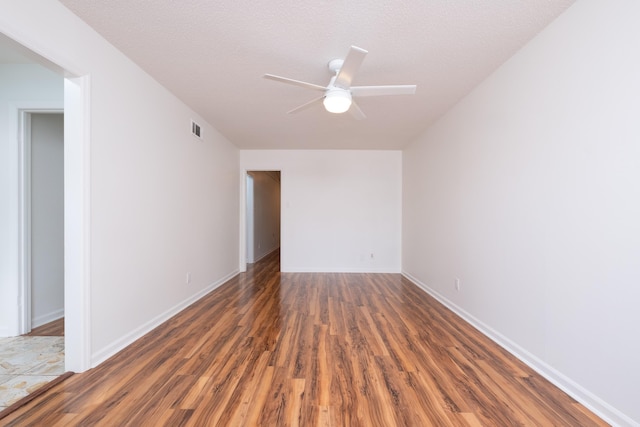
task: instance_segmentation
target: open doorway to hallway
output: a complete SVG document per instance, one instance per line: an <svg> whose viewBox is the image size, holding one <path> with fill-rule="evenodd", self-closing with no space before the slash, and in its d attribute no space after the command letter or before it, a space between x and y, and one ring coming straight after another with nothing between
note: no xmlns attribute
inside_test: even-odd
<svg viewBox="0 0 640 427"><path fill-rule="evenodd" d="M27 229L25 243L25 265L28 270L22 294L24 306L28 307L25 323L25 332L63 318L64 314L64 114L58 111L25 112L24 133L25 159L23 195L25 201L24 220Z"/></svg>
<svg viewBox="0 0 640 427"><path fill-rule="evenodd" d="M0 296L0 410L65 372L64 319L65 256L64 231L64 77L57 72L12 51L14 45L7 38L0 41L0 105L5 105L0 114L0 131L8 137L1 146L2 169L8 172L0 177L0 193L7 202L11 217L0 220L0 227L3 237L3 246L0 250L0 264L4 265Z"/></svg>
<svg viewBox="0 0 640 427"><path fill-rule="evenodd" d="M253 264L270 254L280 249L281 217L281 176L280 171L248 171L246 177L246 258L248 266Z"/></svg>

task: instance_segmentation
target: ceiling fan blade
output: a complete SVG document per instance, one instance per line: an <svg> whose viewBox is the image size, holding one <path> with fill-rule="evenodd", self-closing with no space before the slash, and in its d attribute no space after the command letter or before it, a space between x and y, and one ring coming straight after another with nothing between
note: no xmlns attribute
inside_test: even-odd
<svg viewBox="0 0 640 427"><path fill-rule="evenodd" d="M361 120L366 119L366 116L355 101L352 100L352 103L350 107L349 111L354 118L358 120Z"/></svg>
<svg viewBox="0 0 640 427"><path fill-rule="evenodd" d="M312 100L289 111L288 110L287 114L293 114L310 107L317 103L321 102L324 98L324 95L323 95Z"/></svg>
<svg viewBox="0 0 640 427"><path fill-rule="evenodd" d="M274 75L270 74L263 75L264 78L276 81L283 83L294 85L307 88L314 90L325 91L326 87L310 83L292 79Z"/></svg>
<svg viewBox="0 0 640 427"><path fill-rule="evenodd" d="M384 85L382 86L355 86L350 88L352 95L358 97L376 96L393 95L414 95L417 87L416 85Z"/></svg>
<svg viewBox="0 0 640 427"><path fill-rule="evenodd" d="M338 73L334 82L334 85L341 88L347 89L349 88L354 77L368 52L365 50L352 45Z"/></svg>

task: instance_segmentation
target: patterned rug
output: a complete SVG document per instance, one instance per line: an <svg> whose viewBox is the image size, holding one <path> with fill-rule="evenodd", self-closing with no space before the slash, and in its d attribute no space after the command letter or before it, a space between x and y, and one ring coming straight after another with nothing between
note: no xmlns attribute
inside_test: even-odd
<svg viewBox="0 0 640 427"><path fill-rule="evenodd" d="M64 337L18 336L20 337L0 338L0 411L9 406L60 376L64 373Z"/></svg>

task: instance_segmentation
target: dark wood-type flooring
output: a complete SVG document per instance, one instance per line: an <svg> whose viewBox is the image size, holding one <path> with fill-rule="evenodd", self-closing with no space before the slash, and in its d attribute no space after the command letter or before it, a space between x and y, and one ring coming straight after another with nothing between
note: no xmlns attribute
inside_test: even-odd
<svg viewBox="0 0 640 427"><path fill-rule="evenodd" d="M46 324L32 329L30 333L24 335L27 336L64 336L64 317Z"/></svg>
<svg viewBox="0 0 640 427"><path fill-rule="evenodd" d="M601 426L605 423L452 313L399 274L351 274L279 273L279 254L274 254L234 278L96 368L68 379L8 416L0 424L15 426L217 426L516 426Z"/></svg>

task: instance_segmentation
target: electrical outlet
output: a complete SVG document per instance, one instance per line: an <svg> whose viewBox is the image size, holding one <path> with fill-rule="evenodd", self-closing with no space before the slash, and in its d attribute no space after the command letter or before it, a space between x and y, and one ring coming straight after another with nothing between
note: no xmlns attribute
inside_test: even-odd
<svg viewBox="0 0 640 427"><path fill-rule="evenodd" d="M191 273L189 272L187 272L186 277L186 284L190 284L191 282Z"/></svg>
<svg viewBox="0 0 640 427"><path fill-rule="evenodd" d="M456 291L460 291L461 287L461 282L459 278L455 278L455 287Z"/></svg>

